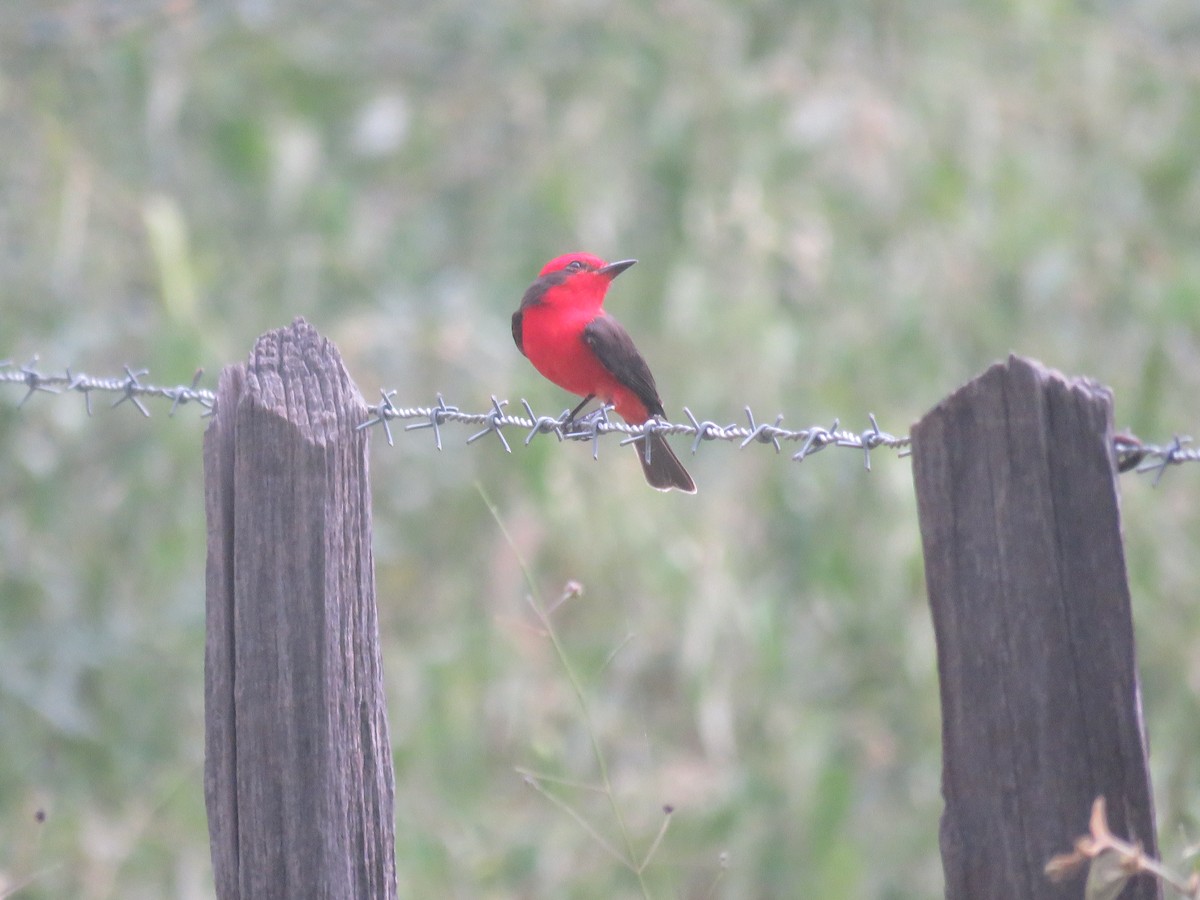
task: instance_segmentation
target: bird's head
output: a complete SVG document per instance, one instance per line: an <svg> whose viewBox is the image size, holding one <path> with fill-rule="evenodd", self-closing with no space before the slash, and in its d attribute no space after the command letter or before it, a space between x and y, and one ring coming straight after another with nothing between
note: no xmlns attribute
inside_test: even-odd
<svg viewBox="0 0 1200 900"><path fill-rule="evenodd" d="M574 277L579 273L588 273L608 282L637 262L633 259L621 260L609 264L595 255L584 253L571 253L557 257L546 264L538 275L545 276L562 272L568 277Z"/></svg>
<svg viewBox="0 0 1200 900"><path fill-rule="evenodd" d="M572 253L555 258L544 266L535 281L526 292L521 305L522 310L534 305L564 309L595 310L601 306L612 279L635 263L632 259L609 263L593 255L584 253Z"/></svg>

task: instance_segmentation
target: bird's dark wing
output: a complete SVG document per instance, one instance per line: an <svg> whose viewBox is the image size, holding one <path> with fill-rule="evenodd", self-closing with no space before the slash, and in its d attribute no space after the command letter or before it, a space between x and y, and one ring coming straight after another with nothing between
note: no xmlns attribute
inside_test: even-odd
<svg viewBox="0 0 1200 900"><path fill-rule="evenodd" d="M602 313L584 327L583 339L605 368L614 375L619 382L634 393L643 403L651 415L663 415L664 411L652 373L623 326L608 314Z"/></svg>
<svg viewBox="0 0 1200 900"><path fill-rule="evenodd" d="M523 309L518 309L512 316L511 322L512 334L514 341L519 351L525 356L525 352L523 346Z"/></svg>

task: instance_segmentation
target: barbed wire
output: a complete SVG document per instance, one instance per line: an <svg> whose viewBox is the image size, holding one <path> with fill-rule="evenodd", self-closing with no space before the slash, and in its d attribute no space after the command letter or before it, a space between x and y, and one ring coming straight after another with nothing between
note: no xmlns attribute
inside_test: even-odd
<svg viewBox="0 0 1200 900"><path fill-rule="evenodd" d="M749 406L744 407L746 424L700 420L685 406L686 423L676 423L654 419L635 425L609 419L607 406L575 419L567 410L558 416L537 415L525 399L520 400L525 416L504 412L509 402L491 396L491 409L483 412L466 412L444 400L440 392L433 406L402 407L393 402L397 391L380 390L381 402L368 407L369 419L357 426L359 430L381 426L391 447L394 443L391 421L409 421L404 431L432 429L436 449L442 449L441 426L448 423L483 427L465 439L468 445L494 433L507 452L512 451L504 429L523 430L525 446L540 436L553 435L560 441L592 441L594 457L598 456L600 437L610 434L622 435L621 445L632 443L651 433L690 436L693 455L707 441L738 442L739 449L755 443L771 445L780 454L784 443L801 444L791 458L799 462L830 446L862 452L866 470L871 468L871 451L880 448L895 450L899 458L911 454L911 438L881 430L873 413L867 414L871 426L859 432L844 428L836 418L830 426L813 425L795 430L783 427L782 413L771 423L758 421ZM180 406L195 402L211 416L217 402L215 392L198 386L205 370L198 369L190 384L167 387L141 382L149 370L124 367L124 376L96 377L65 369L61 375L40 371L37 355L27 363L16 367L11 360L0 361L0 383L24 385L26 392L16 406L21 409L35 394L82 393L88 415L93 415L92 394L96 392L118 395L111 408L128 402L148 418L152 413L140 400L147 398L170 400L172 417ZM1114 448L1120 472L1153 473L1156 487L1170 466L1200 461L1200 448L1190 446L1191 436L1176 436L1166 445L1147 443L1127 432L1114 436Z"/></svg>
<svg viewBox="0 0 1200 900"><path fill-rule="evenodd" d="M172 403L169 415L173 415L180 406L195 401L211 413L215 403L215 392L197 387L204 373L203 369L197 369L190 386L163 387L141 383L139 379L149 373L148 369L133 370L129 365L124 366L124 377L95 377L82 373L73 373L69 367L61 375L44 373L36 369L39 357L35 355L27 364L14 368L11 360L0 360L0 382L23 384L27 391L17 405L20 409L35 393L60 394L66 392L77 392L84 396L86 409L89 416L93 414L91 394L96 391L121 395L110 406L115 407L129 401L147 418L151 413L140 401L141 396L169 399Z"/></svg>
<svg viewBox="0 0 1200 900"><path fill-rule="evenodd" d="M526 416L505 413L508 401L491 397L492 408L487 412L469 413L447 404L439 393L435 407L398 407L393 404L394 391L381 391L382 402L369 408L372 418L357 427L383 426L389 445L395 444L389 422L395 419L422 420L405 426L405 431L432 428L436 447L441 450L440 426L448 422L484 426L466 439L468 444L494 433L508 452L512 449L502 429L509 428L525 431L524 445L541 435L554 435L560 440L592 441L594 458L598 453L600 436L611 434L624 435L621 445L632 443L649 434L684 435L692 438L693 455L705 441L737 441L741 449L752 443L769 444L782 453L782 441L799 442L803 445L791 458L799 461L831 445L863 451L866 468L870 470L870 451L879 447L894 449L907 456L912 441L906 436L897 436L881 430L873 414L868 415L872 427L861 432L842 429L837 419L828 428L816 425L797 430L782 427L783 415L778 415L773 423L757 422L750 407L743 408L748 420L746 426L735 423L723 425L711 420L700 420L685 406L688 423L675 423L654 419L638 425L615 421L608 417L609 407L602 407L584 417L572 418L568 410L556 417L535 414L527 400L521 400Z"/></svg>

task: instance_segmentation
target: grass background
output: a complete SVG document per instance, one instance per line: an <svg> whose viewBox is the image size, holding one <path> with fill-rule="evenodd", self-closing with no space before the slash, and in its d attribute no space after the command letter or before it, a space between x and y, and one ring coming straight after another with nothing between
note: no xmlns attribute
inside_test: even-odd
<svg viewBox="0 0 1200 900"><path fill-rule="evenodd" d="M0 357L104 374L134 363L169 384L244 358L257 335L303 314L338 344L365 395L392 386L405 405L447 400L483 410L491 393L553 413L573 402L538 377L510 343L508 317L544 259L575 248L642 261L616 283L609 301L654 367L668 411L734 422L749 403L760 417L865 427L868 411L894 433L1010 349L1113 386L1119 424L1157 441L1200 426L1200 17L1191 1L946 3L521 0L376 3L11 0L0 9ZM371 447L380 612L397 779L397 864L403 897L637 897L637 883L564 813L523 783L516 766L595 783L587 732L565 676L527 608L519 564L475 486L488 492L548 603L573 579L585 586L553 619L585 686L619 803L638 846L650 845L668 803L677 810L647 877L655 897L938 897L939 719L934 655L908 462L880 453L869 475L856 454L830 451L798 466L761 448L706 447L689 463L701 492L690 498L647 491L629 452L542 441L509 455L448 428L442 453L421 433ZM191 409L143 420L128 408L87 417L78 399L38 397L18 411L18 387L0 395L0 882L25 897L208 897L212 892L202 791L203 517L199 421ZM1153 490L1144 478L1123 479L1125 527L1162 845L1173 863L1200 834L1199 482L1189 467ZM562 794L614 841L607 801L585 791Z"/></svg>

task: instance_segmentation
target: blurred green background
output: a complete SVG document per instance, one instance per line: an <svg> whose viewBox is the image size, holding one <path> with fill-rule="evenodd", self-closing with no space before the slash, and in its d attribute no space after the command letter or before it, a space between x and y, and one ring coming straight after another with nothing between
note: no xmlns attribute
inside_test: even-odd
<svg viewBox="0 0 1200 900"><path fill-rule="evenodd" d="M0 357L109 375L128 362L171 385L244 358L257 335L302 314L337 343L365 396L394 386L398 403L486 408L492 393L555 415L574 401L539 378L510 342L509 316L544 260L572 249L640 259L608 299L654 367L668 411L733 422L748 403L760 418L865 428L869 411L897 434L963 381L1012 349L1114 387L1118 424L1154 441L1200 427L1200 14L1194 2L744 2L738 0L380 3L7 0L0 8ZM909 462L881 452L867 474L857 453L830 450L799 465L762 447L707 446L687 462L701 488L696 498L649 491L629 451L539 440L510 454L448 426L440 454L426 431L372 442L375 550L397 788L397 864L402 897L640 897L637 882L565 813L524 783L516 766L595 784L588 733L563 672L526 605L518 552L549 604L572 578L586 590L556 610L554 622L587 690L593 724L635 845L649 846L670 803L676 813L645 878L656 897L938 897L939 701ZM200 421L194 407L144 420L128 407L87 417L80 398L37 396L19 411L20 387L0 388L0 885L29 898L208 897L212 891L202 791L204 539ZM1200 572L1200 472L1174 470L1156 491L1144 476L1123 478L1125 526L1162 845L1169 862L1200 838ZM553 789L617 843L608 802L586 790ZM492 497L517 549L506 543L476 484Z"/></svg>

